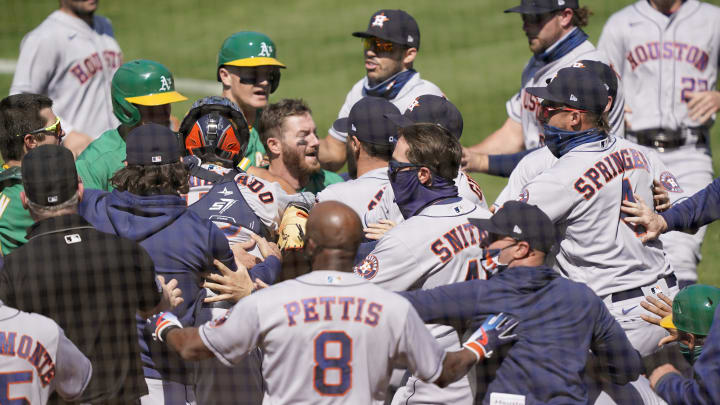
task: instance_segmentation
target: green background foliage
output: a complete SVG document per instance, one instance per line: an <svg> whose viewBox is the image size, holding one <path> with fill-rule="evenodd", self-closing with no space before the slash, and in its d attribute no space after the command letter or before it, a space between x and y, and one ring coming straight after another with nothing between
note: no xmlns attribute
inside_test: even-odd
<svg viewBox="0 0 720 405"><path fill-rule="evenodd" d="M276 42L279 59L286 64L280 86L273 99L302 97L311 105L319 133L323 136L334 120L348 90L364 73L360 40L349 35L353 31L364 30L372 13L380 8L403 8L415 17L421 29L421 47L415 66L422 76L438 85L463 114L465 126L462 143L467 146L478 142L506 121L505 101L519 89L521 71L530 55L518 14L502 14L503 9L516 5L520 0L450 0L442 3L435 0L342 2L329 0L220 1L216 0L131 0L113 1L103 0L98 12L111 19L126 61L141 58L156 60L164 64L178 77L214 81L217 51L224 38L238 30L254 30L266 33ZM20 40L58 6L58 0L3 0L4 8L0 20L0 58L17 59ZM720 286L720 223L711 225L703 247L703 260L700 266L701 281ZM594 0L584 2L594 13L586 30L595 44L608 15L633 2L629 0ZM483 188L489 201L493 201L505 183L505 179L480 175L474 176ZM191 101L174 105L173 114L182 118L193 100L209 94L194 94L179 88ZM0 94L7 95L12 78L11 74L0 74ZM715 125L711 140L716 157L720 125ZM718 170L718 159L714 159L716 174ZM714 0L709 3L720 4L720 0Z"/></svg>

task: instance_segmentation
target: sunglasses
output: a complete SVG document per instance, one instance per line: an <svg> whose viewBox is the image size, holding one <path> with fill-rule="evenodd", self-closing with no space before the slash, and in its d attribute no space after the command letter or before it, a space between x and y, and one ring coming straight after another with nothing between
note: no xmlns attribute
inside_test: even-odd
<svg viewBox="0 0 720 405"><path fill-rule="evenodd" d="M31 135L46 132L52 133L56 137L61 140L64 135L61 125L61 120L58 116L55 123L50 126L26 133Z"/></svg>
<svg viewBox="0 0 720 405"><path fill-rule="evenodd" d="M422 165L418 165L410 163L400 162L393 159L389 163L389 172L388 170L390 180L395 181L398 173L403 169L410 168L419 168L424 166Z"/></svg>
<svg viewBox="0 0 720 405"><path fill-rule="evenodd" d="M392 52L394 48L394 43L377 38L363 38L362 40L365 52L372 49L374 53L387 53Z"/></svg>
<svg viewBox="0 0 720 405"><path fill-rule="evenodd" d="M254 85L259 84L267 80L271 85L274 81L279 80L280 73L278 69L274 69L264 74L259 74L257 69L253 69L252 71L248 72L243 72L242 74L238 74L239 82L246 85Z"/></svg>
<svg viewBox="0 0 720 405"><path fill-rule="evenodd" d="M522 19L525 24L531 25L535 25L540 24L548 20L558 14L559 10L554 12L539 14L522 14Z"/></svg>
<svg viewBox="0 0 720 405"><path fill-rule="evenodd" d="M586 110L577 109L563 106L559 106L555 107L550 105L540 104L540 108L538 112L538 117L541 122L547 123L552 116L559 112L565 111L568 112L575 112L586 113Z"/></svg>

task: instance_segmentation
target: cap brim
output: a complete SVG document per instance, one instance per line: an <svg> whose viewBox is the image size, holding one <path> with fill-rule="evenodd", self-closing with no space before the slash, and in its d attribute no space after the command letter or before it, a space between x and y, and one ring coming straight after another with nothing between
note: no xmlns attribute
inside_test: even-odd
<svg viewBox="0 0 720 405"><path fill-rule="evenodd" d="M124 99L131 103L139 105L150 106L155 106L184 101L189 99L176 91L169 91L171 92L166 92L147 95L143 96L133 97L128 97Z"/></svg>
<svg viewBox="0 0 720 405"><path fill-rule="evenodd" d="M477 227L481 230L487 231L489 233L498 235L502 235L506 234L506 232L497 228L493 222L491 221L492 217L487 219L469 218L468 219L469 222Z"/></svg>
<svg viewBox="0 0 720 405"><path fill-rule="evenodd" d="M388 119L392 122L399 127L404 128L415 124L416 123L407 117L401 114L391 113L387 113L389 114L384 114L384 117Z"/></svg>
<svg viewBox="0 0 720 405"><path fill-rule="evenodd" d="M541 99L555 102L564 103L565 100L552 94L548 89L548 87L529 87L524 90L529 93Z"/></svg>
<svg viewBox="0 0 720 405"><path fill-rule="evenodd" d="M677 329L672 320L672 315L669 315L665 317L660 321L660 326L667 329Z"/></svg>
<svg viewBox="0 0 720 405"><path fill-rule="evenodd" d="M283 68L286 68L286 66L275 58L267 57L254 57L248 58L239 59L227 62L222 65L227 65L243 67L271 66L275 66Z"/></svg>
<svg viewBox="0 0 720 405"><path fill-rule="evenodd" d="M557 10L557 8L553 8L535 7L525 5L521 5L505 10L504 13L509 13L532 14L542 14Z"/></svg>
<svg viewBox="0 0 720 405"><path fill-rule="evenodd" d="M395 41L391 38L386 36L381 33L377 32L353 32L352 35L356 37L363 38L378 38L387 41L395 43ZM411 46L414 47L416 46Z"/></svg>
<svg viewBox="0 0 720 405"><path fill-rule="evenodd" d="M350 125L348 116L344 118L340 118L333 122L333 129L339 132L344 133L348 133L350 129L349 127Z"/></svg>

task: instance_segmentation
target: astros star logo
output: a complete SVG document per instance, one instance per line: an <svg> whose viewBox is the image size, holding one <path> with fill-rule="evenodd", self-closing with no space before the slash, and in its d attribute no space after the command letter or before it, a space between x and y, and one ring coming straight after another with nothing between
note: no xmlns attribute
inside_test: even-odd
<svg viewBox="0 0 720 405"><path fill-rule="evenodd" d="M382 28L385 21L389 21L390 19L383 14L385 13L382 13L375 16L374 15L374 20L372 24L372 26L376 26Z"/></svg>

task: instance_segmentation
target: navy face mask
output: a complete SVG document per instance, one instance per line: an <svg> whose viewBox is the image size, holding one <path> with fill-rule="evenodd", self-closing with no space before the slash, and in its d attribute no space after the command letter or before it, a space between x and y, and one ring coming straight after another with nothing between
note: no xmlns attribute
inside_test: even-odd
<svg viewBox="0 0 720 405"><path fill-rule="evenodd" d="M567 131L548 124L544 122L543 127L545 143L555 157L559 158L578 146L587 143L598 141L604 139L607 135L598 128L594 128L584 131Z"/></svg>
<svg viewBox="0 0 720 405"><path fill-rule="evenodd" d="M441 199L454 197L458 197L458 190L453 180L447 180L440 176L433 174L432 179L432 185L427 187L419 181L417 173L421 166L391 160L388 171L391 186L395 196L395 201L399 208L404 218L407 219L415 215L424 208L432 203ZM398 171L407 167L412 169L411 170Z"/></svg>

